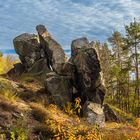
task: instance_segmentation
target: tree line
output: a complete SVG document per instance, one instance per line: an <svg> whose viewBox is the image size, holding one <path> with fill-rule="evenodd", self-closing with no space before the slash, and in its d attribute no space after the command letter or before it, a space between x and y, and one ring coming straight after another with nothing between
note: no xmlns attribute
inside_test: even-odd
<svg viewBox="0 0 140 140"><path fill-rule="evenodd" d="M118 107L128 113L131 113L136 116L140 116L140 64L140 22L137 22L135 18L134 21L124 27L125 29L125 35L122 34L118 31L114 31L112 35L108 39L107 43L103 43L103 44L98 41L95 42L95 47L99 53L100 61L105 82L106 90L106 102L107 102Z"/></svg>

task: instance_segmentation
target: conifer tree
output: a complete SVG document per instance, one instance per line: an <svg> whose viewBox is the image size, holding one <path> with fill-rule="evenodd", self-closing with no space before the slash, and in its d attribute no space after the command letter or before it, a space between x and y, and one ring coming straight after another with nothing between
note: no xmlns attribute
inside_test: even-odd
<svg viewBox="0 0 140 140"><path fill-rule="evenodd" d="M134 21L130 23L130 25L125 26L126 33L126 37L125 39L127 46L129 49L131 53L130 57L131 57L133 61L132 62L134 63L135 73L136 82L135 87L135 95L137 96L138 102L138 106L139 106L140 104L139 98L140 94L140 89L139 84L140 86L139 75L139 62L140 54L139 56L140 42L140 23L135 20L137 19L134 19ZM139 114L139 110L140 108L138 107L138 114Z"/></svg>

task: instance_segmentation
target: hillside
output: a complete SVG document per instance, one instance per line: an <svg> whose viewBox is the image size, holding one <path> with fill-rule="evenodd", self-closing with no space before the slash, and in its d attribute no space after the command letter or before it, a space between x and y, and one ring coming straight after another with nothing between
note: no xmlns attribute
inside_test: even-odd
<svg viewBox="0 0 140 140"><path fill-rule="evenodd" d="M69 108L67 108L68 112L64 111L64 109L60 110L57 106L49 103L48 95L44 91L42 84L35 78L26 76L24 76L14 80L9 80L0 76L0 87L1 85L0 94L0 112L1 110L0 119L0 135L1 139L10 139L27 140L25 139L34 140L39 139L44 140L55 139L60 140L64 139L75 140L105 140L121 140L134 139L138 140L140 137L140 131L139 133L140 127L140 122L133 117L117 109L113 109L124 119L121 123L106 122L106 126L102 128L88 124L84 119L77 116L73 114L71 114Z"/></svg>

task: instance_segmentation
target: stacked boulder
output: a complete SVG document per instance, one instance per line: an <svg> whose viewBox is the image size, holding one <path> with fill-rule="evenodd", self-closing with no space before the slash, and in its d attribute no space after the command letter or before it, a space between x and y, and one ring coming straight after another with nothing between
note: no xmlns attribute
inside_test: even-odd
<svg viewBox="0 0 140 140"><path fill-rule="evenodd" d="M65 62L65 55L64 51L59 43L56 42L51 36L48 32L44 25L39 25L36 27L38 34L40 43L40 47L45 56L47 60L48 68L52 71L47 73L46 72L46 77L44 80L44 84L47 92L51 95L54 102L56 104L60 106L64 106L66 103L72 101L70 100L72 95L70 88L71 90L71 85L69 81L69 78L66 74L65 76L57 74L57 68L59 72L59 69L60 71L62 66Z"/></svg>
<svg viewBox="0 0 140 140"><path fill-rule="evenodd" d="M95 50L90 44L87 38L83 37L72 41L71 48L71 57L67 60L66 60L64 51L59 43L54 40L48 32L44 25L37 25L36 29L38 33L38 35L31 34L25 33L15 38L13 41L16 52L19 56L21 62L19 65L20 69L25 69L18 73L30 73L30 74L43 76L42 79L44 83L46 91L50 94L54 103L61 107L65 106L66 102L73 102L76 97L81 97L81 104L83 108L82 110L83 116L85 116L88 122L94 124L103 125L105 120L103 109L103 104L105 93L105 89L102 83L100 74L101 70L99 59L97 54ZM17 71L14 67L12 71Z"/></svg>
<svg viewBox="0 0 140 140"><path fill-rule="evenodd" d="M13 69L11 69L8 73L10 76L15 74L17 75L21 75L23 73L29 73L36 74L45 73L49 71L47 64L47 60L45 56L43 55L41 50L40 48L40 44L38 38L38 36L33 34L24 33L14 38L13 42L16 53L19 55L19 60L20 58L21 63L16 64Z"/></svg>
<svg viewBox="0 0 140 140"><path fill-rule="evenodd" d="M48 67L51 69L53 69L57 67L57 65L58 65L65 62L65 55L64 51L59 43L56 42L51 36L48 32L44 25L37 25L36 29L38 33L40 44L40 48L46 57L48 62Z"/></svg>
<svg viewBox="0 0 140 140"><path fill-rule="evenodd" d="M18 54L20 59L22 63L25 67L26 68L28 69L29 68L37 61L41 58L40 50L39 45L39 43L37 39L37 36L33 34L23 33L25 34L22 34L15 38L13 41L16 53Z"/></svg>
<svg viewBox="0 0 140 140"><path fill-rule="evenodd" d="M102 84L100 73L101 69L99 60L96 52L94 48L90 46L89 41L88 42L87 38L80 38L73 41L72 42L71 47L72 53L71 57L69 61L76 67L75 78L75 83L76 87L75 87L79 93L83 103L86 101L92 101L96 103L98 103L102 105L103 103L105 92L105 90Z"/></svg>
<svg viewBox="0 0 140 140"><path fill-rule="evenodd" d="M71 48L72 52L71 57L69 61L76 67L76 70L74 78L74 85L77 90L82 102L83 108L83 115L86 116L88 122L91 123L97 124L101 126L102 125L103 127L105 120L105 118L103 110L103 102L105 93L105 89L103 85L102 84L100 73L101 69L99 61L98 56L94 48L92 47L87 39L88 38L80 38L73 41L72 40Z"/></svg>

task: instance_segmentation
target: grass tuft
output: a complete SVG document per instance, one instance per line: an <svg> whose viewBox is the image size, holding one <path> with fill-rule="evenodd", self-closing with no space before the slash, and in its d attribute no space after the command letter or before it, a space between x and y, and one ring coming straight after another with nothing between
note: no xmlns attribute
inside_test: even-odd
<svg viewBox="0 0 140 140"><path fill-rule="evenodd" d="M20 61L18 60L16 60L13 56L7 55L9 56L0 56L0 74L5 74L12 68L14 67L12 66L18 62Z"/></svg>

